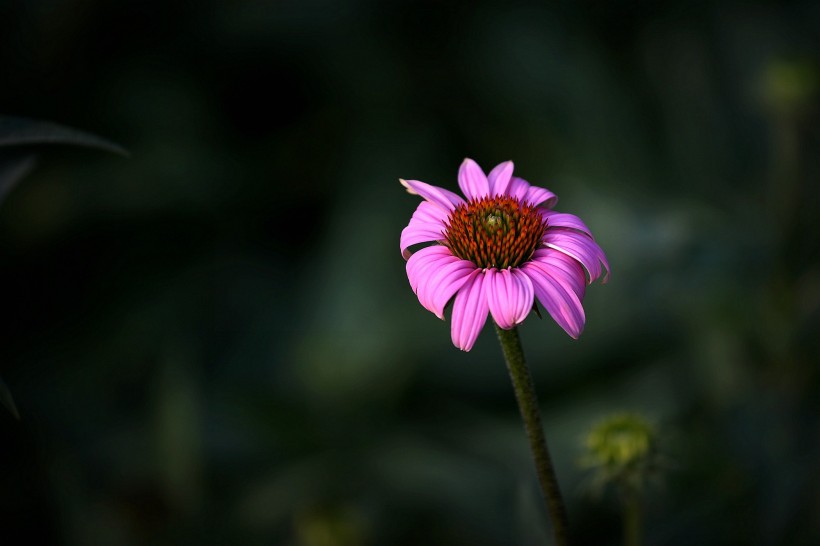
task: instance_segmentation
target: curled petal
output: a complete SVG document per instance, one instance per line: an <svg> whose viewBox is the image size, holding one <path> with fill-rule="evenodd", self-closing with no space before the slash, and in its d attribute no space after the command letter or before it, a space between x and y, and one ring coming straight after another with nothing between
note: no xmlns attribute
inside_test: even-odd
<svg viewBox="0 0 820 546"><path fill-rule="evenodd" d="M440 266L459 259L452 255L448 248L442 245L435 245L424 248L412 254L406 264L406 269L411 287L417 295L419 291L419 284Z"/></svg>
<svg viewBox="0 0 820 546"><path fill-rule="evenodd" d="M422 201L412 216L410 223L417 221L428 223L439 223L443 226L450 214L439 207L427 201Z"/></svg>
<svg viewBox="0 0 820 546"><path fill-rule="evenodd" d="M525 199L528 202L535 205L540 205L549 209L550 209L558 202L558 197L551 191L541 187L531 185L528 190Z"/></svg>
<svg viewBox="0 0 820 546"><path fill-rule="evenodd" d="M473 263L452 255L448 248L441 245L436 245L422 249L411 256L407 263L407 272L410 283L420 302L423 306L441 319L444 319L443 312L444 308L453 296L464 283L470 273L476 269Z"/></svg>
<svg viewBox="0 0 820 546"><path fill-rule="evenodd" d="M581 335L585 322L585 313L580 299L572 289L551 274L550 268L539 262L532 261L525 264L520 269L532 280L535 296L557 323L563 329L572 337L576 339Z"/></svg>
<svg viewBox="0 0 820 546"><path fill-rule="evenodd" d="M485 174L474 160L466 158L460 166L458 174L458 182L461 189L465 196L470 200L478 199L490 195L490 189L488 180Z"/></svg>
<svg viewBox="0 0 820 546"><path fill-rule="evenodd" d="M434 241L443 240L442 229L439 225L430 224L428 225L412 225L408 226L402 230L400 241L400 245L402 250L402 256L407 260L412 254L409 249L409 247L416 244Z"/></svg>
<svg viewBox="0 0 820 546"><path fill-rule="evenodd" d="M440 261L435 269L428 270L419 281L418 297L421 304L427 309L432 312L440 319L444 320L444 308L454 295L464 284L472 272L476 270L476 266L471 262L453 256L454 260Z"/></svg>
<svg viewBox="0 0 820 546"><path fill-rule="evenodd" d="M593 283L602 273L601 263L607 271L602 282L607 282L609 275L609 265L605 255L599 245L587 235L578 232L563 230L556 230L547 228L543 241L544 245L559 251L577 260L586 269L590 276L589 283Z"/></svg>
<svg viewBox="0 0 820 546"><path fill-rule="evenodd" d="M530 259L530 261L539 263L555 278L575 292L579 299L583 299L586 288L586 275L579 262L563 253L551 248L544 248L536 250Z"/></svg>
<svg viewBox="0 0 820 546"><path fill-rule="evenodd" d="M448 190L416 180L408 180L400 179L400 183L407 189L408 193L421 196L429 202L437 205L442 208L448 213L455 209L456 206L465 202L460 196Z"/></svg>
<svg viewBox="0 0 820 546"><path fill-rule="evenodd" d="M506 190L505 194L521 201L525 199L530 186L530 184L522 178L513 176L510 180L509 184Z"/></svg>
<svg viewBox="0 0 820 546"><path fill-rule="evenodd" d="M509 184L506 189L505 194L518 200L527 202L534 205L541 205L549 210L558 202L558 197L552 192L544 188L532 185L522 178L513 176L510 180Z"/></svg>
<svg viewBox="0 0 820 546"><path fill-rule="evenodd" d="M560 227L574 229L582 232L592 238L592 233L583 221L578 217L574 215L566 213L560 213L543 208L540 209L541 215L548 223L548 226L553 227Z"/></svg>
<svg viewBox="0 0 820 546"><path fill-rule="evenodd" d="M409 247L416 244L442 240L448 214L440 207L427 201L422 201L414 213L407 227L403 229L400 239L400 245L403 257L407 260L412 253L409 251Z"/></svg>
<svg viewBox="0 0 820 546"><path fill-rule="evenodd" d="M454 345L464 351L470 351L486 321L489 310L484 286L485 280L485 273L479 269L475 269L469 276L455 296L451 320L451 338Z"/></svg>
<svg viewBox="0 0 820 546"><path fill-rule="evenodd" d="M533 286L528 276L517 269L507 269L499 271L490 268L485 275L485 291L487 295L488 307L496 323L503 329L510 329L523 321L532 309L534 298Z"/></svg>
<svg viewBox="0 0 820 546"><path fill-rule="evenodd" d="M487 176L490 190L490 195L506 195L507 189L510 183L514 167L513 161L506 161L496 166Z"/></svg>

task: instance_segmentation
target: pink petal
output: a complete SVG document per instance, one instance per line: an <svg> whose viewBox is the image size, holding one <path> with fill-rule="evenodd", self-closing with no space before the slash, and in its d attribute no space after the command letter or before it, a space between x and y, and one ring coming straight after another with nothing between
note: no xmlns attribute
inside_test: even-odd
<svg viewBox="0 0 820 546"><path fill-rule="evenodd" d="M437 222L443 224L449 219L449 212L444 210L440 207L428 201L422 201L417 208L411 218L411 223L415 220L429 223L433 223Z"/></svg>
<svg viewBox="0 0 820 546"><path fill-rule="evenodd" d="M582 220L578 217L574 215L565 213L560 213L543 208L538 212L540 212L543 218L548 221L548 226L553 227L563 227L578 230L592 237L592 233Z"/></svg>
<svg viewBox="0 0 820 546"><path fill-rule="evenodd" d="M476 266L472 262L454 257L453 261L440 261L435 269L429 269L422 276L419 282L418 297L421 304L439 318L444 319L444 308L454 295L464 284L472 272L476 270Z"/></svg>
<svg viewBox="0 0 820 546"><path fill-rule="evenodd" d="M404 258L408 259L412 253L408 250L410 246L417 244L426 242L439 241L444 239L443 233L448 215L441 207L427 201L422 201L417 208L412 217L407 227L403 229L400 239L400 247Z"/></svg>
<svg viewBox="0 0 820 546"><path fill-rule="evenodd" d="M413 253L408 248L416 244L442 240L443 238L441 226L408 226L401 231L400 243L403 259L409 259Z"/></svg>
<svg viewBox="0 0 820 546"><path fill-rule="evenodd" d="M490 190L489 183L485 174L475 161L466 157L459 169L458 176L459 186L466 197L470 200L478 199L490 195Z"/></svg>
<svg viewBox="0 0 820 546"><path fill-rule="evenodd" d="M484 287L485 279L485 273L480 269L475 269L469 276L455 296L452 313L451 338L455 346L464 351L470 351L486 321L489 311Z"/></svg>
<svg viewBox="0 0 820 546"><path fill-rule="evenodd" d="M551 208L558 202L558 197L551 191L541 187L531 185L528 190L525 199L528 202L535 205L541 205L547 208Z"/></svg>
<svg viewBox="0 0 820 546"><path fill-rule="evenodd" d="M530 279L533 285L535 296L557 323L563 329L572 337L576 339L581 335L585 321L585 314L581 301L575 292L551 275L548 267L538 262L531 261L523 265L521 269Z"/></svg>
<svg viewBox="0 0 820 546"><path fill-rule="evenodd" d="M524 320L532 309L534 298L533 286L528 276L517 269L507 269L499 271L490 268L485 275L485 291L487 295L488 307L496 323L503 329L510 329Z"/></svg>
<svg viewBox="0 0 820 546"><path fill-rule="evenodd" d="M548 227L542 242L548 247L553 248L579 261L582 266L586 269L590 276L589 284L602 275L601 263L605 266L606 272L603 282L607 282L609 275L609 265L605 255L596 242L586 235L578 232L559 229L552 229Z"/></svg>
<svg viewBox="0 0 820 546"><path fill-rule="evenodd" d="M543 248L535 251L529 261L540 263L557 280L567 285L567 287L575 292L579 299L583 299L586 288L586 275L579 262L563 253L551 248Z"/></svg>
<svg viewBox="0 0 820 546"><path fill-rule="evenodd" d="M448 190L419 181L400 179L400 183L407 189L408 193L419 195L428 201L437 205L442 208L448 213L454 210L456 205L466 203L460 196Z"/></svg>
<svg viewBox="0 0 820 546"><path fill-rule="evenodd" d="M514 167L513 162L511 161L507 161L496 166L488 175L488 180L490 191L490 195L505 195L510 182Z"/></svg>
<svg viewBox="0 0 820 546"><path fill-rule="evenodd" d="M558 197L552 192L544 188L533 186L528 182L522 178L513 176L506 190L506 194L519 200L527 202L534 205L541 205L549 209L553 207L558 201Z"/></svg>
<svg viewBox="0 0 820 546"><path fill-rule="evenodd" d="M440 266L458 259L457 257L453 256L449 249L442 245L436 245L424 248L412 254L406 264L406 269L411 287L416 294L418 294L421 281L425 279L430 273Z"/></svg>
<svg viewBox="0 0 820 546"><path fill-rule="evenodd" d="M527 181L519 177L512 177L505 193L509 196L522 201L526 198L530 185Z"/></svg>

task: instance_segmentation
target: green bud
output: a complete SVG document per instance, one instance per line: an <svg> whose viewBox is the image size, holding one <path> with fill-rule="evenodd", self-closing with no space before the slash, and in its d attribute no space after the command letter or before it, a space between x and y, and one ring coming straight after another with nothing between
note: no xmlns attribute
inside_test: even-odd
<svg viewBox="0 0 820 546"><path fill-rule="evenodd" d="M640 490L645 483L658 468L657 441L657 433L654 426L649 421L637 414L624 413L607 417L592 427L584 441L585 451L580 464L594 471L593 484L595 489L600 490L611 484L621 489Z"/></svg>

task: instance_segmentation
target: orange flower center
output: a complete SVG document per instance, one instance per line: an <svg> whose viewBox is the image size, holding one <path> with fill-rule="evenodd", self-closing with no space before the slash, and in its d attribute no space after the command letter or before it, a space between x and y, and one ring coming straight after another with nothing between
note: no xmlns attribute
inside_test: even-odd
<svg viewBox="0 0 820 546"><path fill-rule="evenodd" d="M445 233L445 243L457 257L471 261L479 267L503 269L517 266L529 259L534 251L538 248L547 226L536 206L521 202L508 196L486 197L457 206L448 218Z"/></svg>

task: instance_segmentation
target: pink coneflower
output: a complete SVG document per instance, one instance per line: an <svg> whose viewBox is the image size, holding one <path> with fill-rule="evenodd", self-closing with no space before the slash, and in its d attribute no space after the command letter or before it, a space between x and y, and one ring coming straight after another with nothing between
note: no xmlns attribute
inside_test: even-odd
<svg viewBox="0 0 820 546"><path fill-rule="evenodd" d="M582 303L586 285L599 278L606 268L605 283L610 272L607 259L585 224L576 216L551 210L558 198L550 191L513 176L513 163L509 161L499 164L487 175L472 159L465 159L458 172L459 185L467 200L448 190L419 181L400 180L409 192L424 198L401 235L400 244L411 286L424 307L443 320L445 307L453 299L451 334L454 345L467 352L472 348L490 313L499 328L508 330L523 322L532 309L536 298L559 325L573 338L578 338L584 326L585 315ZM414 252L408 248L422 243L437 243Z"/></svg>

